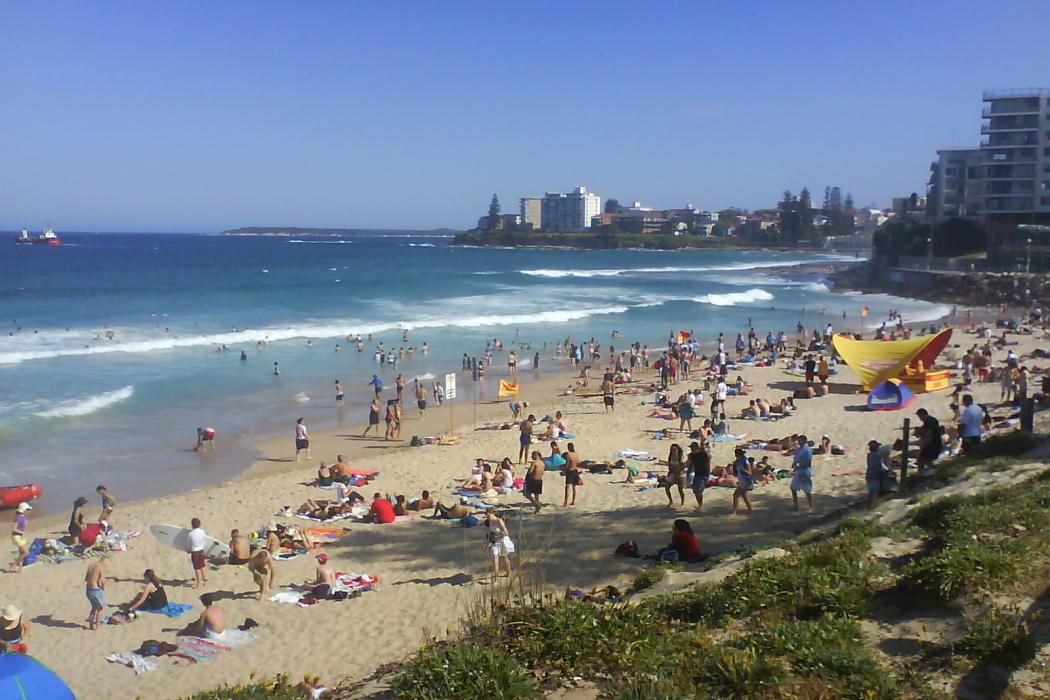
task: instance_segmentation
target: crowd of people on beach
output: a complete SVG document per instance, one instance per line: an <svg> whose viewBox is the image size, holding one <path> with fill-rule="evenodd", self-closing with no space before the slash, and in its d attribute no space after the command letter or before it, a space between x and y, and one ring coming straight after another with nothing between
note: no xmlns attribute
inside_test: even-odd
<svg viewBox="0 0 1050 700"><path fill-rule="evenodd" d="M519 449L497 462L478 457L468 476L451 484L451 501L424 489L417 498L374 491L369 500L358 490L370 486L374 475L351 467L342 454L331 464L321 460L313 485L331 491L328 499L309 498L296 508L286 507L281 514L325 522L348 518L384 526L413 515L481 526L494 579L511 577L515 545L506 517L517 505L504 497L520 493L521 505L535 515L544 510L544 482L556 472L562 509L572 509L582 499L584 476L625 474L622 483L663 492L670 510L686 508L686 492L691 490L695 517L706 516L705 498L715 486L730 489L729 516L752 514L761 488L786 480L793 510L816 511L814 457L849 457L848 450L825 434L817 441L800 432L759 440L732 433L730 425L776 421L805 412L805 399L825 397L842 360L834 350L832 325L810 332L799 322L794 344L785 331L759 333L751 326L729 344L722 333L706 347L689 331L671 333L665 348L654 349L637 342L621 347L568 338L553 344L554 359L564 359L579 375L566 392L582 403L594 399L606 415L616 410L618 396L635 396L652 407L650 417L669 420L676 426L647 431L652 440L672 440L662 460L639 453L584 459L562 409L538 419L526 400L509 400L510 419L482 428L509 430ZM1021 358L1004 330L974 327L978 340L951 360L959 374L943 422L925 407L914 412L915 467L924 471L948 454L977 454L982 437L996 425L992 407L976 404L971 390L977 384L999 383L1001 406L1015 407L1025 398L1044 400L1049 393L1045 373L1041 392L1035 391L1036 361L1050 355L1041 349ZM318 550L309 528L271 522L259 528L232 529L227 543L217 543L196 517L190 519L184 543L195 590L208 588L208 564L247 569L258 601L273 593L283 551L306 550L316 562L312 576L301 584L316 601L332 597L336 579L327 554ZM168 590L154 568L146 568L130 599L111 612L105 598L111 554L105 552L89 561L84 578L89 630L113 619L133 619L140 612L168 607ZM896 490L896 474L910 444L872 439L867 444L863 474L868 509ZM86 498L76 498L62 544L87 550L111 532L117 500L104 485L97 486L101 509L89 519ZM398 373L393 382L394 397L386 399L384 441L400 442L405 394L410 391L422 419L431 397L439 407L444 399L443 384L435 379L429 388L418 377L411 383ZM670 543L649 557L663 561L699 562L705 557L690 520L674 518ZM202 612L182 632L220 641L228 631L223 610L213 592L201 595ZM18 606L8 602L0 617L0 651L25 651L30 628ZM778 396L771 387L744 380L744 367L776 367L800 377L795 387ZM30 503L18 504L10 531L17 552L11 571L20 571L28 553ZM464 354L461 370L479 382L504 343L494 338L478 358ZM372 392L368 423L361 437L377 436L386 386L377 373L368 384ZM310 437L304 416L295 422L294 461L312 461ZM909 329L898 316L895 328L876 327L873 337L887 341L934 332L939 328ZM215 429L204 427L197 430L197 451L215 450ZM523 363L512 349L507 355L507 376L516 381ZM732 442L732 460L715 464L715 445ZM637 556L637 546L629 540L617 552ZM346 393L336 379L336 404L342 408ZM380 342L375 357L389 357ZM646 460L661 468L655 472L645 470ZM395 365L405 356L400 349L392 358ZM540 360L538 352L530 362L535 370Z"/></svg>

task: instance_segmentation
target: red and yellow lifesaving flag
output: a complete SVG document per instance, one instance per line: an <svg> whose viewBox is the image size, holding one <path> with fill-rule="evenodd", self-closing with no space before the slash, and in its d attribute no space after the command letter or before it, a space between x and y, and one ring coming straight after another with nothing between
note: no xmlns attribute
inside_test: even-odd
<svg viewBox="0 0 1050 700"><path fill-rule="evenodd" d="M870 310L868 306L862 306L861 311L861 316L865 318L868 314Z"/></svg>
<svg viewBox="0 0 1050 700"><path fill-rule="evenodd" d="M500 380L498 395L500 398L509 397L513 397L518 395L519 389L517 382L512 382L505 380Z"/></svg>
<svg viewBox="0 0 1050 700"><path fill-rule="evenodd" d="M684 330L679 330L678 335L678 344L684 344L692 337L692 333Z"/></svg>

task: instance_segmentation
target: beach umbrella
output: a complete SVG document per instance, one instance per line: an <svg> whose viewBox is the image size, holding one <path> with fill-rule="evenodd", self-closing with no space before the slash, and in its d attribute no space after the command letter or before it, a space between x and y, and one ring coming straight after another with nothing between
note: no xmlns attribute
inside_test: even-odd
<svg viewBox="0 0 1050 700"><path fill-rule="evenodd" d="M0 654L0 698L16 700L75 700L75 696L68 686L50 669L33 658L25 655L14 653Z"/></svg>

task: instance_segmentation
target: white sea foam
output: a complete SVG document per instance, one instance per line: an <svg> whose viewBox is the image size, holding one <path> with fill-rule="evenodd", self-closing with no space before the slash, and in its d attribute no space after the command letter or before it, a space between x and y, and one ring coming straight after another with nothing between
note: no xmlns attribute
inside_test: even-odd
<svg viewBox="0 0 1050 700"><path fill-rule="evenodd" d="M709 304L717 306L732 306L751 303L761 301L769 301L775 298L773 294L761 288L753 288L743 292L738 292L718 294L710 294L704 295L695 299L696 302Z"/></svg>
<svg viewBox="0 0 1050 700"><path fill-rule="evenodd" d="M128 385L119 389L80 399L75 399L59 402L54 407L44 411L36 412L35 416L43 418L55 418L83 416L102 410L112 405L130 398L134 392L134 385Z"/></svg>
<svg viewBox="0 0 1050 700"><path fill-rule="evenodd" d="M330 240L312 240L292 239L285 242L291 244L350 244L354 241L340 239Z"/></svg>
<svg viewBox="0 0 1050 700"><path fill-rule="evenodd" d="M517 271L524 275L551 278L578 277L582 278L601 277L607 277L636 274L652 274L688 272L732 271L765 268L790 267L813 261L802 259L748 263L748 262L729 263L722 265L698 266L674 266L652 267L596 269L525 269Z"/></svg>
<svg viewBox="0 0 1050 700"><path fill-rule="evenodd" d="M9 351L0 351L0 364L15 364L27 361L75 356L104 355L114 353L144 353L205 346L213 348L219 346L253 345L259 341L276 342L297 339L312 339L344 337L348 334L375 334L394 330L459 327L466 328L544 323L562 323L581 319L596 315L626 313L628 306L602 306L560 310L534 311L523 309L516 313L504 314L498 313L470 315L469 311L456 315L434 315L399 321L364 321L358 320L332 321L311 325L276 326L263 329L249 329L210 334L175 336L166 334L162 337L121 341L130 333L119 333L115 341L94 341L98 344L85 346L81 344L57 347L53 344L42 347L24 347ZM446 300L444 307L469 306L466 302L458 305Z"/></svg>
<svg viewBox="0 0 1050 700"><path fill-rule="evenodd" d="M430 248L437 247L437 245L432 243L408 243L407 245L410 247L426 247Z"/></svg>
<svg viewBox="0 0 1050 700"><path fill-rule="evenodd" d="M830 288L828 284L824 282L809 282L801 285L803 290L817 292L830 292Z"/></svg>

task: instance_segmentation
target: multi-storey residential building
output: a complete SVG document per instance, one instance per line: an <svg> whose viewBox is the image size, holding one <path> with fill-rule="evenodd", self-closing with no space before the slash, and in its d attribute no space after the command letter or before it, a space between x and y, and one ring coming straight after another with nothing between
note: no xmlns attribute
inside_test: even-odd
<svg viewBox="0 0 1050 700"><path fill-rule="evenodd" d="M520 214L523 224L530 225L532 229L539 230L542 225L542 212L543 198L537 197L524 197L520 199Z"/></svg>
<svg viewBox="0 0 1050 700"><path fill-rule="evenodd" d="M930 168L931 174L928 186L926 208L928 218L934 221L955 217L975 217L981 215L983 156L981 148L971 147L953 147L937 150L938 159L932 162Z"/></svg>
<svg viewBox="0 0 1050 700"><path fill-rule="evenodd" d="M545 193L541 208L541 227L543 231L558 232L574 232L590 229L593 217L601 213L601 201L599 196L588 191L586 187L580 186L569 193Z"/></svg>
<svg viewBox="0 0 1050 700"><path fill-rule="evenodd" d="M1008 225L1022 223L1050 223L1050 88L1024 88L1003 90L986 90L982 99L987 104L982 113L984 121L980 132L988 137L981 144L983 178L982 208L987 222Z"/></svg>

